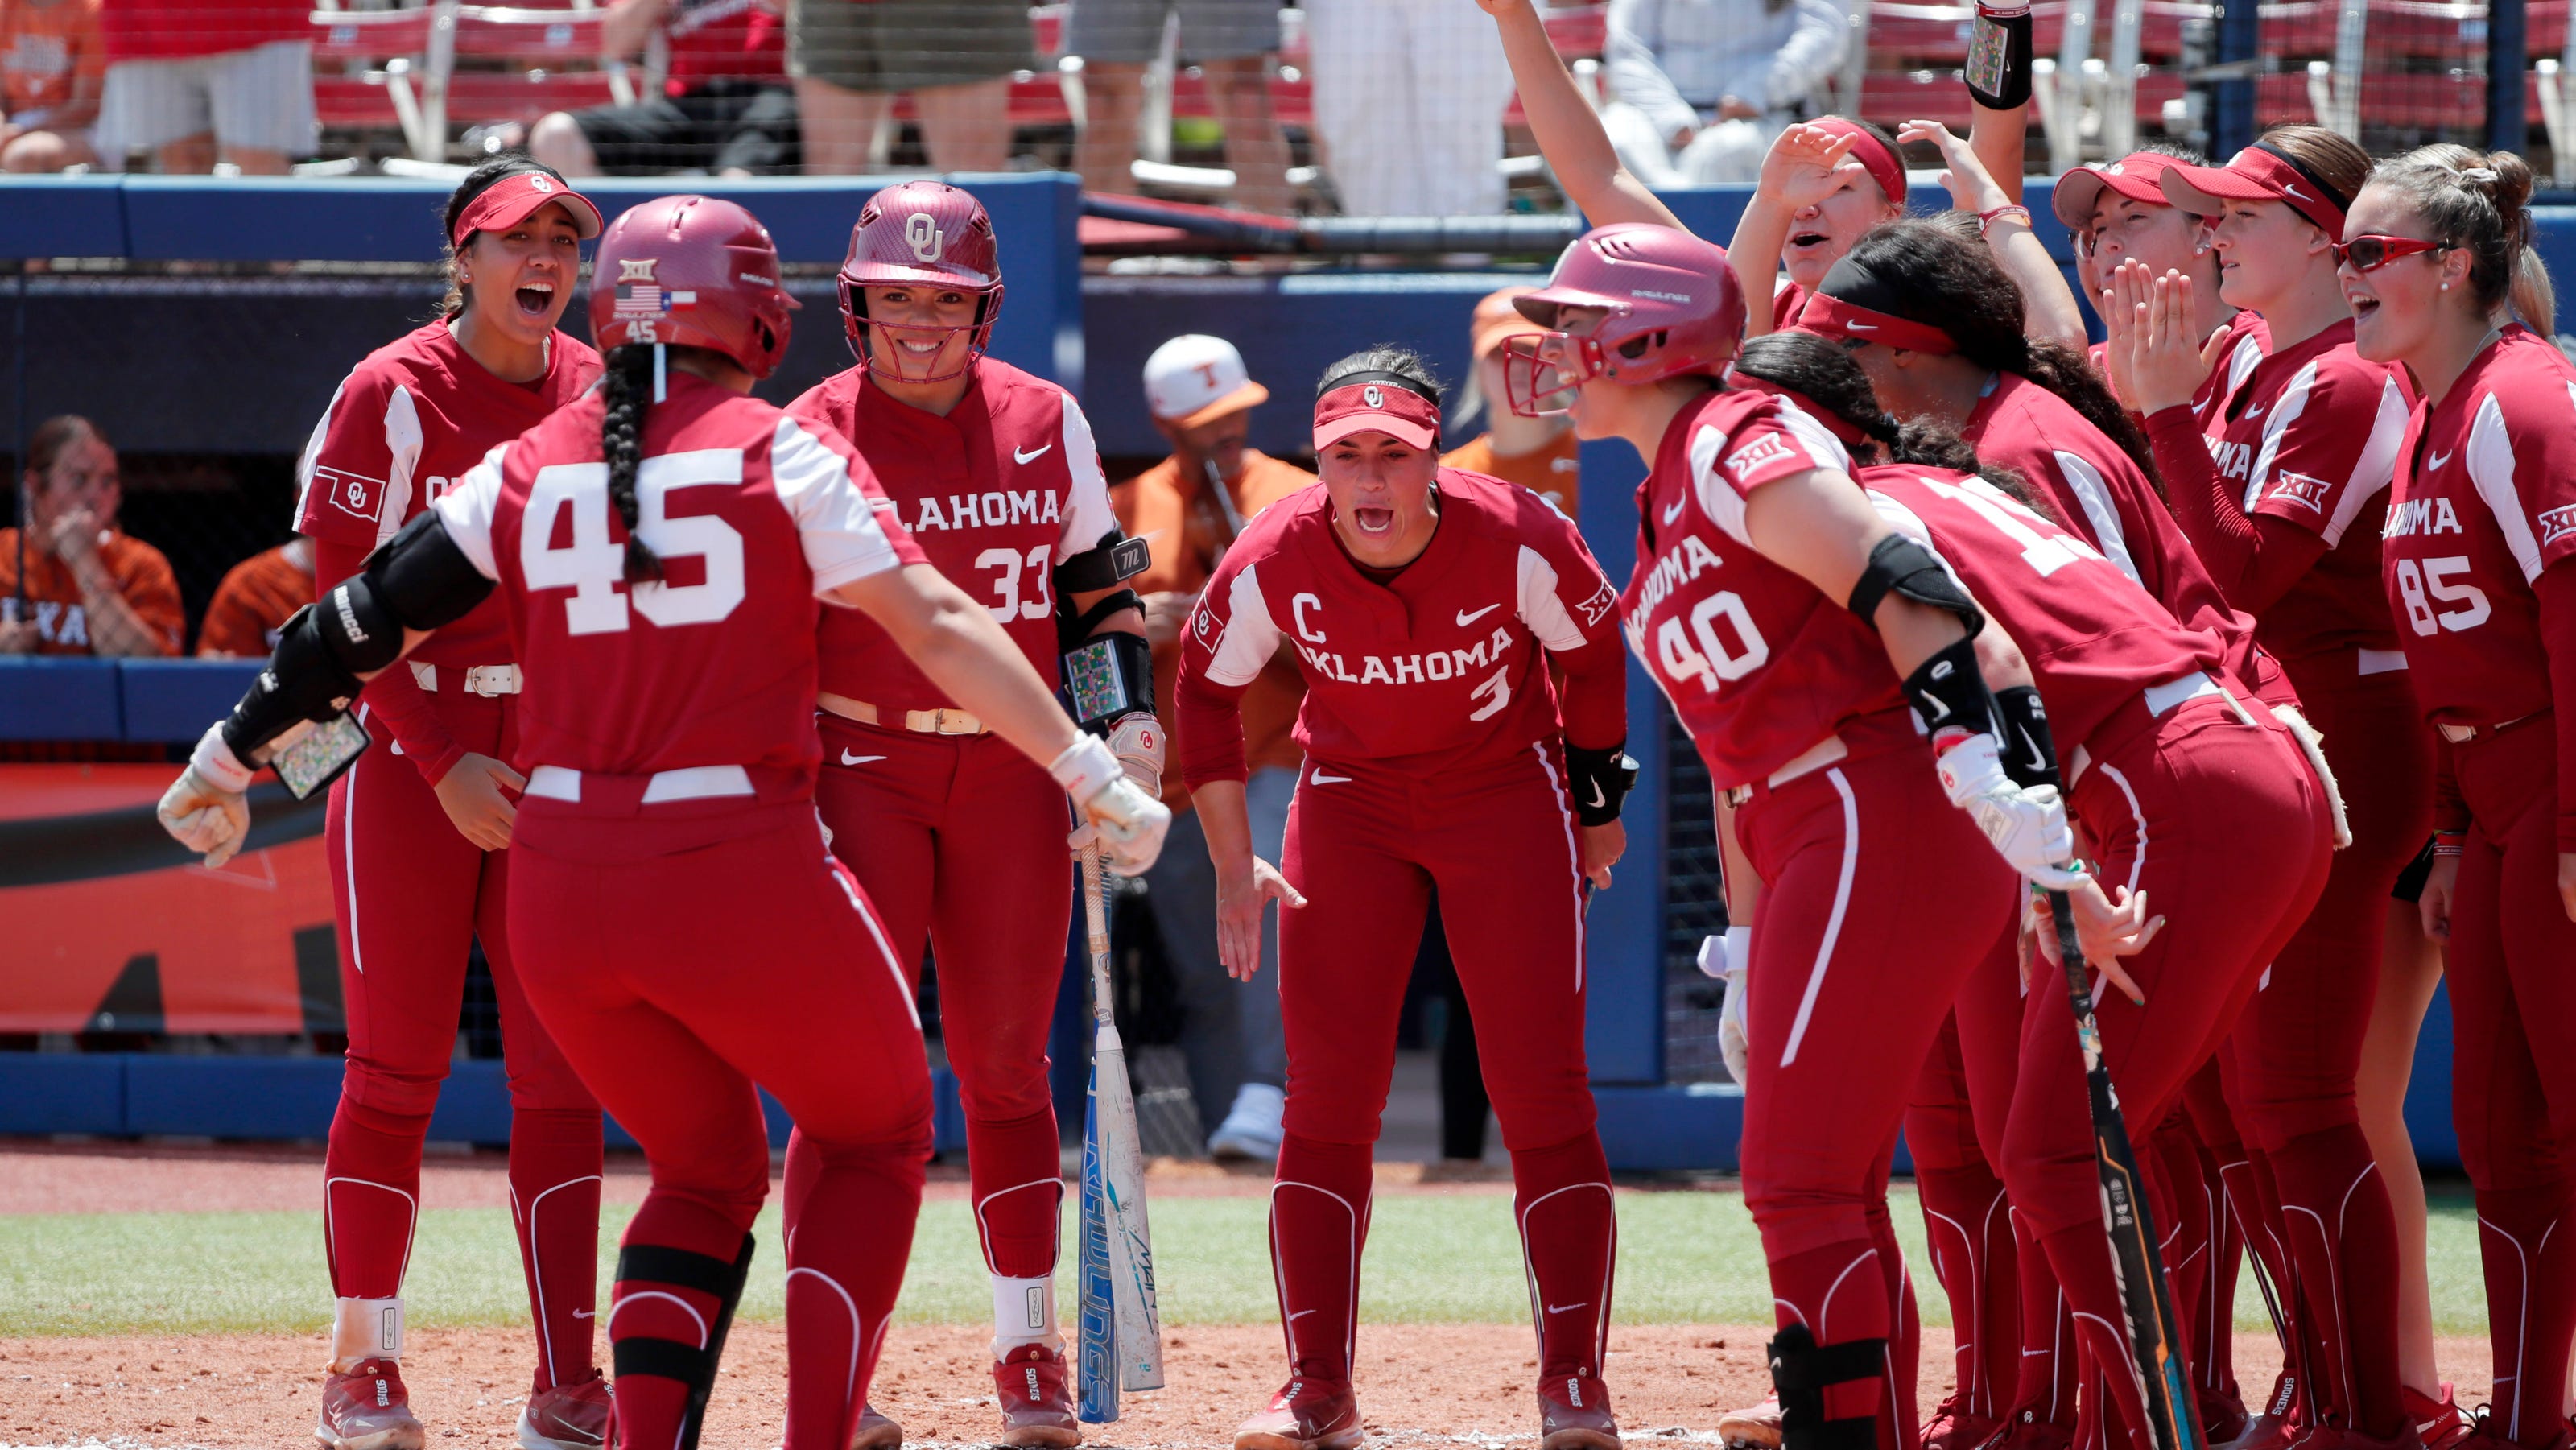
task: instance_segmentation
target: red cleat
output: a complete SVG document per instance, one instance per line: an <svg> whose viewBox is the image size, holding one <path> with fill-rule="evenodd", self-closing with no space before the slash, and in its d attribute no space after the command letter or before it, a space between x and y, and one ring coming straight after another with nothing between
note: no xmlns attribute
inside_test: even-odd
<svg viewBox="0 0 2576 1450"><path fill-rule="evenodd" d="M1061 1349L1042 1344L1027 1344L1016 1347L994 1365L994 1377L1005 1426L999 1444L1012 1447L1070 1447L1078 1444L1081 1436L1070 1386L1069 1366Z"/></svg>
<svg viewBox="0 0 2576 1450"><path fill-rule="evenodd" d="M613 1400L608 1382L595 1370L587 1379L532 1392L517 1427L517 1441L523 1450L599 1450L607 1441Z"/></svg>
<svg viewBox="0 0 2576 1450"><path fill-rule="evenodd" d="M2072 1443L2072 1427L2038 1418L2035 1408L2024 1406L2014 1410L1977 1450L2070 1450Z"/></svg>
<svg viewBox="0 0 2576 1450"><path fill-rule="evenodd" d="M878 1412L871 1405L863 1405L859 1421L853 1435L851 1450L898 1450L904 1439L901 1425Z"/></svg>
<svg viewBox="0 0 2576 1450"><path fill-rule="evenodd" d="M2438 1400L2401 1385L2401 1402L2427 1450L2452 1450L2476 1429L2472 1418L2458 1405L2451 1382L2441 1382Z"/></svg>
<svg viewBox="0 0 2576 1450"><path fill-rule="evenodd" d="M326 1375L322 1409L314 1438L328 1450L422 1450L426 1432L408 1407L407 1393L394 1360L371 1359L358 1362L347 1374L334 1371Z"/></svg>
<svg viewBox="0 0 2576 1450"><path fill-rule="evenodd" d="M1593 1374L1547 1376L1540 1381L1537 1391L1541 1423L1541 1450L1621 1450L1622 1442L1604 1382Z"/></svg>
<svg viewBox="0 0 2576 1450"><path fill-rule="evenodd" d="M1976 1450L1994 1436L2002 1423L1973 1413L1963 1407L1961 1394L1955 1392L1945 1399L1922 1428L1921 1442L1925 1450Z"/></svg>
<svg viewBox="0 0 2576 1450"><path fill-rule="evenodd" d="M1295 1378L1273 1396L1265 1408L1239 1425L1234 1441L1235 1450L1356 1450L1364 1436L1352 1388L1347 1382L1329 1382Z"/></svg>

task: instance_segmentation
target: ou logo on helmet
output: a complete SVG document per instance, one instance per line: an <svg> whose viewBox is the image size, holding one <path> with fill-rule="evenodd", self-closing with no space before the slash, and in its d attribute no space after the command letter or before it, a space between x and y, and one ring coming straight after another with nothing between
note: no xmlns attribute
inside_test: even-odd
<svg viewBox="0 0 2576 1450"><path fill-rule="evenodd" d="M936 219L928 213L915 212L907 217L904 227L904 239L918 259L925 262L937 261L941 253L942 240Z"/></svg>

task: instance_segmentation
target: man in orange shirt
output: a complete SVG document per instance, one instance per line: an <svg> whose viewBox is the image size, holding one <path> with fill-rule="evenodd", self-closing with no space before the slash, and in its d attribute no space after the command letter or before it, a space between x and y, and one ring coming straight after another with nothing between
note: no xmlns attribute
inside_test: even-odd
<svg viewBox="0 0 2576 1450"><path fill-rule="evenodd" d="M1575 517L1579 493L1578 444L1569 417L1563 413L1537 418L1518 417L1510 410L1504 377L1503 344L1515 336L1536 334L1544 331L1515 311L1513 299L1534 289L1509 286L1480 300L1471 321L1474 396L1489 418L1489 430L1441 457L1443 465L1494 476L1538 492L1567 517Z"/></svg>
<svg viewBox="0 0 2576 1450"><path fill-rule="evenodd" d="M99 112L105 66L98 0L9 0L0 6L0 170L23 173L60 171L74 164L96 164L91 137Z"/></svg>
<svg viewBox="0 0 2576 1450"><path fill-rule="evenodd" d="M1250 378L1237 348L1218 337L1191 334L1165 342L1148 360L1143 380L1156 427L1173 444L1173 456L1110 490L1125 533L1148 540L1151 565L1130 583L1142 598L1154 659L1157 700L1168 735L1183 623L1219 559L1248 521L1271 502L1315 483L1315 475L1247 447L1250 413L1269 393ZM1176 770L1167 774L1164 799L1175 815L1166 851L1147 875L1148 896L1181 999L1183 1047L1202 1124L1217 1123L1208 1148L1219 1159L1274 1160L1280 1143L1286 1065L1277 986L1275 916L1264 930L1263 970L1247 983L1233 982L1218 958L1215 930L1215 882L1199 823ZM1283 653L1253 685L1241 704L1248 766L1246 798L1256 852L1279 850L1303 755L1290 734L1305 687L1292 661Z"/></svg>
<svg viewBox="0 0 2576 1450"><path fill-rule="evenodd" d="M64 415L44 421L30 439L21 495L27 500L27 529L0 529L0 654L90 654L113 657L155 657L178 654L185 619L173 571L162 552L117 530L121 493L116 454L92 424L78 416Z"/></svg>
<svg viewBox="0 0 2576 1450"><path fill-rule="evenodd" d="M275 649L283 624L317 596L311 540L298 536L279 546L248 558L232 568L220 583L201 626L197 654L202 658L264 658Z"/></svg>

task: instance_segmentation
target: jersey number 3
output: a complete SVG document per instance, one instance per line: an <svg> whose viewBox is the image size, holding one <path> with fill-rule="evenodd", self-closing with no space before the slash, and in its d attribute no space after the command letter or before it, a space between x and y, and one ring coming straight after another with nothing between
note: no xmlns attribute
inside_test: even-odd
<svg viewBox="0 0 2576 1450"><path fill-rule="evenodd" d="M535 475L521 521L519 564L527 590L572 589L565 603L567 633L576 636L627 630L630 608L661 628L718 622L730 615L746 597L743 538L733 526L715 515L668 516L670 495L680 490L711 485L740 486L743 454L735 449L709 449L643 459L637 475L638 533L667 565L690 557L704 560L703 582L678 586L647 580L620 594L615 585L624 578L624 547L610 538L606 463L549 465ZM568 547L552 547L564 509L571 509Z"/></svg>

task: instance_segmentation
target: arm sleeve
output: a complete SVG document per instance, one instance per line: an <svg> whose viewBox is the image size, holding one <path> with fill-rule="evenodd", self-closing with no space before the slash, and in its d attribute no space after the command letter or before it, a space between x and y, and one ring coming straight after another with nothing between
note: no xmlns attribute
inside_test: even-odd
<svg viewBox="0 0 2576 1450"><path fill-rule="evenodd" d="M406 665L401 662L367 682L361 696L371 715L390 729L403 757L410 759L428 784L435 787L465 754ZM315 536L316 598L360 571L376 545L347 543L331 537Z"/></svg>
<svg viewBox="0 0 2576 1450"><path fill-rule="evenodd" d="M1200 595L1184 632L1176 690L1174 728L1182 777L1193 789L1211 780L1243 780L1248 775L1240 703L1244 694L1278 649L1282 639L1259 586L1256 564L1234 568L1231 557Z"/></svg>
<svg viewBox="0 0 2576 1450"><path fill-rule="evenodd" d="M1584 749L1604 749L1623 741L1627 731L1625 657L1618 630L1616 589L1609 583L1570 522L1533 497L1527 508L1533 537L1520 548L1516 609L1522 622L1565 672L1558 708L1568 743Z"/></svg>
<svg viewBox="0 0 2576 1450"><path fill-rule="evenodd" d="M2576 567L2562 563L2544 571L2536 583L2542 641L2550 663L2549 674L2555 716L2557 776L2556 844L2560 853L2576 851Z"/></svg>
<svg viewBox="0 0 2576 1450"><path fill-rule="evenodd" d="M1655 50L1659 37L1656 9L1662 0L1612 0L1606 21L1605 56L1613 96L1648 115L1664 139L1685 128L1696 128L1701 121L1698 112L1679 92L1657 62Z"/></svg>
<svg viewBox="0 0 2576 1450"><path fill-rule="evenodd" d="M1848 27L1840 10L1826 0L1795 0L1798 16L1796 29L1772 62L1765 108L1776 112L1789 108L1820 94L1844 58Z"/></svg>
<svg viewBox="0 0 2576 1450"><path fill-rule="evenodd" d="M408 518L414 493L413 477L424 436L413 399L406 388L389 382L369 366L346 378L311 435L297 466L298 501L291 527L321 542L358 547L360 556L389 540Z"/></svg>
<svg viewBox="0 0 2576 1450"><path fill-rule="evenodd" d="M2323 534L2272 513L2250 517L2216 469L2197 419L2186 404L2163 409L2148 419L2147 430L2176 518L2231 606L2257 616L2276 603L2331 547Z"/></svg>
<svg viewBox="0 0 2576 1450"><path fill-rule="evenodd" d="M892 506L863 459L829 428L816 432L794 417L781 417L773 435L769 467L777 494L796 524L816 596L825 597L840 586L885 570L927 560L894 516Z"/></svg>
<svg viewBox="0 0 2576 1450"><path fill-rule="evenodd" d="M1062 529L1052 559L1057 564L1097 546L1104 535L1121 530L1120 518L1113 508L1095 438L1084 414L1070 392L1063 394L1061 441L1072 485L1064 508Z"/></svg>

